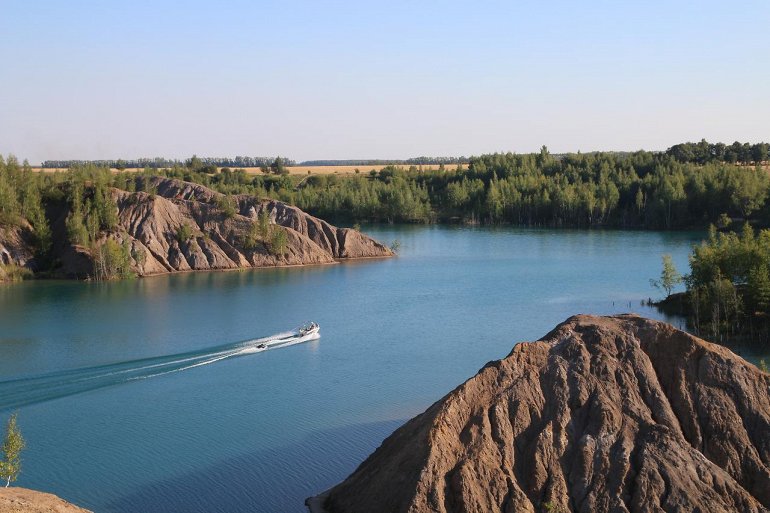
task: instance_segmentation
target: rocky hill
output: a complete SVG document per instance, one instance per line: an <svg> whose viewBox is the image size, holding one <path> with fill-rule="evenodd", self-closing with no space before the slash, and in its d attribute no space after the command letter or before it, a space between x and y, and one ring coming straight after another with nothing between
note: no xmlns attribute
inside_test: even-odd
<svg viewBox="0 0 770 513"><path fill-rule="evenodd" d="M393 256L392 251L378 242L352 229L335 227L294 207L275 200L264 200L244 195L232 197L230 205L223 209L223 195L200 185L177 180L155 177L142 187L153 190L152 194L111 189L110 193L117 207L118 222L115 229L98 235L97 246L110 238L128 249L130 271L141 276L183 271L333 263L340 259ZM70 244L66 232L66 219L69 214L69 208L50 208L49 213L53 236L54 275L75 278L93 277L98 270L93 248ZM0 230L0 263L36 268L27 227L23 224L17 227ZM261 213L267 213L269 235L255 233L255 225ZM276 232L282 232L280 248L276 246Z"/></svg>
<svg viewBox="0 0 770 513"><path fill-rule="evenodd" d="M723 347L708 343L662 323L630 315L614 317L573 316L538 342L517 344L507 358L487 364L479 373L396 431L348 479L314 500L316 511L322 506L331 513L510 512L765 512L770 510L770 376Z"/></svg>
<svg viewBox="0 0 770 513"><path fill-rule="evenodd" d="M8 488L0 488L0 513L90 513L89 511L73 505L54 495L50 494L17 487L10 487Z"/></svg>

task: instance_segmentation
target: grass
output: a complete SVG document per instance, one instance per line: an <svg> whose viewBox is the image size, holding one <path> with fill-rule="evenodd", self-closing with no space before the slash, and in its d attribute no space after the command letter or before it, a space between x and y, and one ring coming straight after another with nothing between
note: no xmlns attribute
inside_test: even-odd
<svg viewBox="0 0 770 513"><path fill-rule="evenodd" d="M32 278L33 274L31 270L25 267L19 266L15 264L0 265L0 281L7 281L16 282Z"/></svg>

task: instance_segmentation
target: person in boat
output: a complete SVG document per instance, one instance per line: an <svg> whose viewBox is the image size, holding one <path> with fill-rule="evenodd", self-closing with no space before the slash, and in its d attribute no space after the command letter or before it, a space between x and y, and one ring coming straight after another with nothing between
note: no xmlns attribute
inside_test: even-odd
<svg viewBox="0 0 770 513"><path fill-rule="evenodd" d="M318 324L314 323L316 322L312 322L302 327L299 331L301 335L305 335L318 328Z"/></svg>

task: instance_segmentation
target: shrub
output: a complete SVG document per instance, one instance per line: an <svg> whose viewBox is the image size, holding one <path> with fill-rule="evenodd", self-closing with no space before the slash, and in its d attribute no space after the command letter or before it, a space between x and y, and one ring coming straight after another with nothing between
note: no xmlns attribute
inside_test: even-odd
<svg viewBox="0 0 770 513"><path fill-rule="evenodd" d="M224 195L217 198L216 202L217 206L222 212L226 218L232 218L237 212L237 207L236 203L234 199L231 195Z"/></svg>
<svg viewBox="0 0 770 513"><path fill-rule="evenodd" d="M134 275L131 269L131 251L129 242L126 240L121 244L111 238L107 238L104 242L91 249L94 260L95 279L102 281L106 280L123 279L133 277Z"/></svg>
<svg viewBox="0 0 770 513"><path fill-rule="evenodd" d="M189 224L185 223L177 228L175 236L177 241L180 243L188 242L193 236L193 231Z"/></svg>
<svg viewBox="0 0 770 513"><path fill-rule="evenodd" d="M25 267L19 266L15 264L8 264L4 265L0 265L0 281L9 281L14 282L33 278L33 274L31 270Z"/></svg>

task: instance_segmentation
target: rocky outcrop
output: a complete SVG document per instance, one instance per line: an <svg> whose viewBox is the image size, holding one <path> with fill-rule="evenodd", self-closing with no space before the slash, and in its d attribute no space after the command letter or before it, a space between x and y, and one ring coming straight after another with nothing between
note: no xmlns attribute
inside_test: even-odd
<svg viewBox="0 0 770 513"><path fill-rule="evenodd" d="M123 244L127 243L130 249L132 267L138 275L145 276L169 272L333 263L338 259L389 256L394 255L387 247L354 230L335 227L296 208L274 200L261 200L245 195L235 197L235 212L226 213L221 206L223 195L200 185L178 180L154 177L150 179L150 188L158 193L131 192L115 189L111 192L118 208L118 228L108 236ZM60 259L64 276L85 277L93 274L93 261L88 251L75 245L62 248ZM271 231L284 231L286 244L283 252L276 251L269 237L253 237L247 242L249 233L261 211L267 211L271 220Z"/></svg>
<svg viewBox="0 0 770 513"><path fill-rule="evenodd" d="M6 265L9 270L14 267L23 268L34 267L34 254L32 249L34 238L32 228L26 220L21 220L19 223L12 226L0 226L0 282L12 280L13 276L6 270Z"/></svg>
<svg viewBox="0 0 770 513"><path fill-rule="evenodd" d="M517 344L507 358L487 364L479 373L392 434L349 478L320 497L319 502L331 513L426 512L688 512L765 512L770 510L770 376L723 347L711 344L662 323L630 315L613 317L575 316L537 342Z"/></svg>
<svg viewBox="0 0 770 513"><path fill-rule="evenodd" d="M262 199L247 195L237 195L233 197L237 204L238 214L254 220L264 209L268 212L272 223L288 228L305 237L336 259L392 256L393 254L388 248L355 230L347 228L338 228L320 219L307 214L298 208L276 200ZM188 201L213 205L221 198L221 194L198 184L165 178L154 177L149 180L160 196L177 201Z"/></svg>
<svg viewBox="0 0 770 513"><path fill-rule="evenodd" d="M27 221L22 220L18 224L11 226L0 226L0 265L16 265L22 267L29 265L33 261L34 254L32 250L33 236L32 228Z"/></svg>
<svg viewBox="0 0 770 513"><path fill-rule="evenodd" d="M11 487L9 488L0 488L0 513L92 513L89 511L73 505L54 495L50 494L17 487Z"/></svg>

